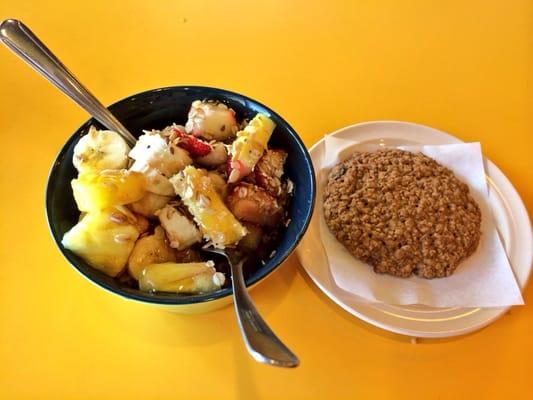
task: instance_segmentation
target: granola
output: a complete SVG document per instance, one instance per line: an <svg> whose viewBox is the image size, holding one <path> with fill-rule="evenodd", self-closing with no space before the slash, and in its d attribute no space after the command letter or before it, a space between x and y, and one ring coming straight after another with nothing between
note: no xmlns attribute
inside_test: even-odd
<svg viewBox="0 0 533 400"><path fill-rule="evenodd" d="M371 265L376 273L385 273L399 277L408 277L414 274L424 278L434 278L450 276L461 262L475 251L480 241L481 212L477 204L470 195L468 186L455 177L452 171L421 153L413 153L395 149L373 152L356 152L348 159L335 166L330 173L324 195L324 214L327 225L336 238L357 258Z"/></svg>

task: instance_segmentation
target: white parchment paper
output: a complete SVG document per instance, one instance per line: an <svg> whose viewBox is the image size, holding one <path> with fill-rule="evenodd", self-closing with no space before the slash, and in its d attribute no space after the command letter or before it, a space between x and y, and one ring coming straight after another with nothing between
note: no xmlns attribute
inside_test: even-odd
<svg viewBox="0 0 533 400"><path fill-rule="evenodd" d="M401 278L374 273L371 267L353 257L340 242L336 240L325 223L322 210L322 197L318 199L320 214L320 228L322 240L327 253L331 273L336 284L342 289L371 301L376 301L391 304L422 304L437 307L493 307L524 304L521 293L494 224L491 211L488 205L488 190L484 170L480 143L466 143L435 146L405 146L400 148L407 151L420 152L434 159L452 170L459 179L468 184L472 195L479 205L482 213L481 236L479 245L475 253L461 263L450 277L429 280L417 277ZM329 170L337 163L349 157L353 151L373 151L378 149L378 145L362 145L350 140L327 135L325 141L325 153L319 175L321 189L325 187Z"/></svg>

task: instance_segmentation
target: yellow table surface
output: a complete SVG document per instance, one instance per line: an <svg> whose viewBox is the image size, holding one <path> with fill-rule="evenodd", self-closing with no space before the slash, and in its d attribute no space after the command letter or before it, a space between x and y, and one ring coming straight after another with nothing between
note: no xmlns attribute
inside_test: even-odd
<svg viewBox="0 0 533 400"><path fill-rule="evenodd" d="M0 53L0 177L1 220L0 225L0 399L179 399L183 398L258 399L304 398L339 399L393 398L398 399L527 398L533 395L533 307L516 307L490 327L464 337L442 340L421 340L416 346L407 339L375 328L342 311L313 285L294 255L271 277L252 292L255 302L272 327L301 358L301 367L289 371L256 364L245 351L231 306L207 315L180 316L126 302L93 286L68 266L49 237L44 214L44 190L49 167L62 144L88 115L2 46ZM1 0L0 18L19 18L29 25L59 57L106 104L150 88L172 85L195 84L227 88L262 101L287 118L309 147L327 133L354 122L385 119L413 121L447 131L466 141L481 141L485 155L497 164L517 188L529 211L533 210L532 162L533 136L533 3L529 1L412 1L270 1L257 4L253 1L41 1ZM533 284L525 292L525 302L533 302Z"/></svg>

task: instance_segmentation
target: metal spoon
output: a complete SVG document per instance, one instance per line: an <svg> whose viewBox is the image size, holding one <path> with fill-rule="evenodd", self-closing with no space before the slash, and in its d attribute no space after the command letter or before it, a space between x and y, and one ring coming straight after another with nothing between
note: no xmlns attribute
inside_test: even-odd
<svg viewBox="0 0 533 400"><path fill-rule="evenodd" d="M93 96L56 57L34 34L31 30L20 21L12 19L6 19L0 25L0 40L26 62L89 113L93 117L107 128L120 134L130 146L134 146L136 141L135 137Z"/></svg>
<svg viewBox="0 0 533 400"><path fill-rule="evenodd" d="M244 280L242 268L244 260L234 263L230 256L223 250L212 248L205 248L204 251L218 254L226 258L230 266L232 278L232 285L234 296L234 305L241 332L247 348L249 352L256 361L267 364L280 367L295 367L299 365L299 360L280 340L274 333L260 315L254 305L252 300L247 291Z"/></svg>

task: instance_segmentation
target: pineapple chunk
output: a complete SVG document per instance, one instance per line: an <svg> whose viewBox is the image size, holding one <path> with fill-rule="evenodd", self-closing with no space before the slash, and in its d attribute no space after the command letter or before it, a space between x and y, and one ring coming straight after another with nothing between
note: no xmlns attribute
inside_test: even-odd
<svg viewBox="0 0 533 400"><path fill-rule="evenodd" d="M80 211L86 211L99 210L110 207L128 204L139 200L144 196L146 183L143 175L139 173L125 170L106 170L96 173L87 173L81 174L71 182L74 198Z"/></svg>
<svg viewBox="0 0 533 400"><path fill-rule="evenodd" d="M175 191L179 195L200 228L203 234L207 239L212 241L215 247L225 248L225 246L237 243L247 232L245 228L239 222L232 213L228 210L210 178L207 171L202 169L198 169L192 166L188 166L178 174L171 178L171 182L174 186Z"/></svg>
<svg viewBox="0 0 533 400"><path fill-rule="evenodd" d="M139 230L128 217L114 208L90 211L72 228L63 236L62 245L83 259L93 267L112 277L117 276L125 266L129 256L139 235Z"/></svg>
<svg viewBox="0 0 533 400"><path fill-rule="evenodd" d="M229 183L235 183L250 173L260 159L267 148L267 144L274 129L275 125L273 121L265 115L258 113L248 124L245 128L237 133L237 138L233 143L230 150L231 157L230 168L230 172L228 180Z"/></svg>
<svg viewBox="0 0 533 400"><path fill-rule="evenodd" d="M158 291L182 293L192 294L207 293L219 290L225 282L225 278L223 274L215 271L214 264L212 261L197 263L172 263L172 262L148 265L142 270L139 281L139 286L142 291Z"/></svg>

